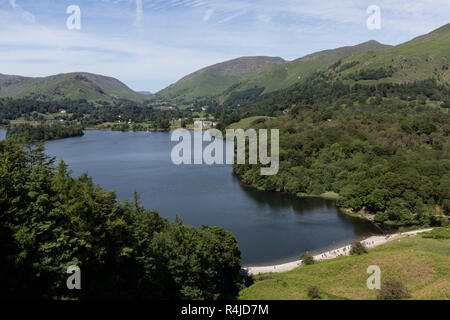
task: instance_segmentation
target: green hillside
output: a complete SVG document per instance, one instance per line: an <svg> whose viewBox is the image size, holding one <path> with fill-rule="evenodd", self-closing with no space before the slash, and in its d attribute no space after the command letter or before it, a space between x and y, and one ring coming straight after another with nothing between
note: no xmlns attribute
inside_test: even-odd
<svg viewBox="0 0 450 320"><path fill-rule="evenodd" d="M258 165L233 165L234 172L243 184L264 190L286 192L296 195L320 195L328 191L339 195L338 206L354 215L361 212L378 222L388 225L445 225L450 218L449 166L450 152L450 84L446 67L435 67L449 58L448 25L425 36L417 38L395 48L338 61L328 69L301 83L248 104L242 103L243 98L229 106L220 107L216 114L221 115L217 127L224 128L239 120L244 123L246 118L260 116L273 117L269 120L251 122L253 129L278 129L280 140L280 165L277 175L262 177ZM376 56L384 58L395 55L408 61L414 59L414 63L403 68L389 70L381 67L373 69L357 69L361 59ZM388 77L384 76L388 71L393 73ZM355 70L344 75L350 68Z"/></svg>
<svg viewBox="0 0 450 320"><path fill-rule="evenodd" d="M416 38L412 40L389 49L375 53L362 54L346 58L342 61L340 65L335 67L332 72L334 78L350 81L355 81L362 84L366 83L371 84L375 82L394 83L408 83L420 80L434 78L439 82L445 83L450 81L450 23L428 34Z"/></svg>
<svg viewBox="0 0 450 320"><path fill-rule="evenodd" d="M115 99L125 99L137 102L141 102L145 99L144 95L135 92L117 79L89 73L70 73L40 78L33 78L17 76L0 75L0 97L24 98L25 97L57 100L66 98L71 99L85 99L89 101L94 101L98 100L107 101L111 101Z"/></svg>
<svg viewBox="0 0 450 320"><path fill-rule="evenodd" d="M358 53L373 52L389 48L391 47L374 41L369 41L355 46L348 46L335 49L317 52L295 60L285 64L268 69L258 74L249 77L225 92L219 99L223 102L229 97L239 92L243 92L257 88L261 88L260 94L267 93L287 88L306 79L314 73L318 71L326 70L330 65L342 58Z"/></svg>
<svg viewBox="0 0 450 320"><path fill-rule="evenodd" d="M263 274L255 277L255 283L240 292L240 299L249 300L257 299L266 300L300 300L309 299L307 293L308 287L315 286L319 288L321 298L334 300L347 299L376 299L379 290L369 290L365 284L369 276L366 271L369 265L379 266L381 271L381 283L386 280L393 279L401 281L409 291L412 299L450 299L450 239L428 239L418 236L394 241L370 250L368 254L357 256L348 256L321 262L307 266L302 266L292 271L276 274Z"/></svg>
<svg viewBox="0 0 450 320"><path fill-rule="evenodd" d="M216 64L205 68L188 75L169 87L164 89L157 94L165 99L171 99L175 98L190 101L197 97L211 97L219 94L229 87L247 77L260 72L271 67L284 64L286 61L281 58L275 57L267 57L262 56L258 57L243 57Z"/></svg>

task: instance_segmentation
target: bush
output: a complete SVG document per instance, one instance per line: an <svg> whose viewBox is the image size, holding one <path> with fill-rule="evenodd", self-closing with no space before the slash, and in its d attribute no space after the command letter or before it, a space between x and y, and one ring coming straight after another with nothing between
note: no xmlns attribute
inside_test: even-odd
<svg viewBox="0 0 450 320"><path fill-rule="evenodd" d="M312 299L319 299L321 298L320 293L320 291L318 287L316 286L310 286L307 291L308 297Z"/></svg>
<svg viewBox="0 0 450 320"><path fill-rule="evenodd" d="M366 248L362 243L358 241L354 241L353 243L352 241L350 253L352 255L359 255L367 253L367 249Z"/></svg>
<svg viewBox="0 0 450 320"><path fill-rule="evenodd" d="M382 283L380 291L377 297L378 299L385 300L389 300L400 299L409 298L410 296L409 292L402 282L397 280L387 280L383 283Z"/></svg>
<svg viewBox="0 0 450 320"><path fill-rule="evenodd" d="M448 227L442 227L438 228L434 228L432 231L424 233L422 235L423 238L442 239L450 239L450 228Z"/></svg>
<svg viewBox="0 0 450 320"><path fill-rule="evenodd" d="M314 264L314 259L312 255L308 253L304 253L301 255L301 259L304 265L309 265Z"/></svg>

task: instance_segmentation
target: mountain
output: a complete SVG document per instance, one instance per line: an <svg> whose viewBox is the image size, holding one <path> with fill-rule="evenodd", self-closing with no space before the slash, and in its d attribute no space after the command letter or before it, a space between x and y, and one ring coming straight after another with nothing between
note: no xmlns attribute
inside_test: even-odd
<svg viewBox="0 0 450 320"><path fill-rule="evenodd" d="M145 95L152 95L152 92L148 91L138 91L138 93Z"/></svg>
<svg viewBox="0 0 450 320"><path fill-rule="evenodd" d="M340 59L359 53L375 52L380 50L384 50L391 47L372 40L353 46L347 46L334 49L317 52L295 60L282 65L265 70L258 74L249 77L243 80L237 85L233 86L223 93L219 99L222 102L231 96L260 88L257 94L263 94L287 88L294 84L306 79L317 71L321 71L325 70L331 65Z"/></svg>
<svg viewBox="0 0 450 320"><path fill-rule="evenodd" d="M334 78L346 81L355 81L362 84L367 83L383 82L396 83L410 83L415 81L433 78L442 83L448 83L450 79L450 24L448 24L432 32L386 50L373 53L360 54L343 59L341 65L333 69L332 74Z"/></svg>
<svg viewBox="0 0 450 320"><path fill-rule="evenodd" d="M137 102L142 102L145 98L145 96L134 91L118 80L114 78L88 73L79 72L81 73L72 73L62 74L46 77L35 78L0 74L0 97L6 97L19 98L28 97L57 100L66 98L73 99L85 99L91 101L111 101L117 99L125 99Z"/></svg>
<svg viewBox="0 0 450 320"><path fill-rule="evenodd" d="M240 108L223 108L216 128L278 129L279 135L279 147L280 161L276 175L262 177L260 165L233 165L234 175L244 184L261 190L286 192L296 195L338 195L337 206L350 215L363 217L386 226L419 225L447 226L450 216L450 196L447 181L450 181L450 169L444 166L450 155L450 77L450 25L446 25L428 34L391 48L375 52L357 54L337 61L324 70L293 86L261 97L255 101L238 97L232 105ZM429 170L432 162L435 169Z"/></svg>
<svg viewBox="0 0 450 320"><path fill-rule="evenodd" d="M258 73L268 68L285 64L286 61L278 57L272 57L259 56L255 57L243 57L216 64L202 69L186 76L174 84L158 92L158 95L164 98L171 99L175 98L182 99L189 101L197 97L211 97L219 94L229 87L245 78Z"/></svg>

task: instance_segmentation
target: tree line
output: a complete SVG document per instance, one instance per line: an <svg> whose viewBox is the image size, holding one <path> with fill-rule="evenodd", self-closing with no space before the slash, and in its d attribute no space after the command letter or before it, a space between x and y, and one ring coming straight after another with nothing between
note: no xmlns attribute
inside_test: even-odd
<svg viewBox="0 0 450 320"><path fill-rule="evenodd" d="M0 142L0 265L1 298L14 299L230 299L236 298L241 284L240 269L240 251L233 235L220 227L206 227L196 228L184 225L180 219L170 222L159 215L140 206L138 195L131 201L119 202L113 192L109 192L97 185L86 174L74 179L64 161L56 165L55 160L45 154L42 146L20 145L9 139ZM76 264L81 270L82 290L68 290L66 286L67 268Z"/></svg>
<svg viewBox="0 0 450 320"><path fill-rule="evenodd" d="M447 84L442 85L431 79L407 85L391 84L363 85L352 85L327 79L325 75L302 85L291 89L263 101L245 106L239 109L224 111L221 118L226 122L254 115L278 116L279 118L255 122L253 128L280 128L280 171L276 176L266 177L260 175L259 166L245 165L234 165L234 171L243 183L268 191L281 191L296 194L313 194L318 195L331 190L341 195L337 205L354 212L362 210L374 215L376 221L393 225L447 225L450 211L450 116L447 109L450 90Z"/></svg>
<svg viewBox="0 0 450 320"><path fill-rule="evenodd" d="M7 128L6 138L12 139L26 143L41 142L58 139L80 136L84 135L82 126L79 124L74 122L68 123L40 123L35 125L27 123L21 123L12 125L10 124Z"/></svg>
<svg viewBox="0 0 450 320"><path fill-rule="evenodd" d="M141 124L146 123L151 129L165 131L170 130L170 124L172 120L192 118L192 113L189 109L181 110L176 108L161 110L145 104L139 104L128 101L100 102L95 103L87 101L83 99L79 100L45 101L30 99L22 99L0 98L0 125L8 126L12 120L21 119L32 121L42 122L46 121L46 115L52 114L58 119L64 120L70 122L79 122L83 128L90 127L108 122L115 122L120 130L146 130L147 127L141 126L128 126L128 122ZM200 107L196 107L196 111L201 110ZM65 113L60 113L63 109Z"/></svg>

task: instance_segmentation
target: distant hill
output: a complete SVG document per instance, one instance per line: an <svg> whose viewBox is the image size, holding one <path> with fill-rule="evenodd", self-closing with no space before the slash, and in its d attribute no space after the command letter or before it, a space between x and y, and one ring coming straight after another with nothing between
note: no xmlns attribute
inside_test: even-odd
<svg viewBox="0 0 450 320"><path fill-rule="evenodd" d="M152 95L152 92L148 91L138 91L138 93L145 95Z"/></svg>
<svg viewBox="0 0 450 320"><path fill-rule="evenodd" d="M0 97L22 98L26 97L42 99L57 100L66 98L73 99L85 99L89 101L94 101L98 100L105 101L111 101L115 99L125 99L137 102L142 102L145 98L145 96L134 91L118 80L114 78L88 73L79 72L81 73L72 73L62 74L46 77L35 78L0 74Z"/></svg>
<svg viewBox="0 0 450 320"><path fill-rule="evenodd" d="M428 34L416 38L412 40L389 49L373 53L369 53L352 56L342 60L341 65L334 68L332 74L338 79L361 83L387 82L392 83L406 83L433 78L442 83L448 83L450 79L450 23Z"/></svg>
<svg viewBox="0 0 450 320"><path fill-rule="evenodd" d="M372 40L353 46L347 46L334 49L317 52L295 60L282 65L267 69L259 73L242 80L239 84L232 87L225 91L219 99L222 102L232 95L260 88L257 94L263 94L287 88L306 79L317 71L324 71L331 65L340 59L356 54L361 53L374 52L392 47Z"/></svg>
<svg viewBox="0 0 450 320"><path fill-rule="evenodd" d="M261 56L257 57L243 57L216 64L202 69L186 76L174 84L158 92L158 95L164 98L171 99L175 98L187 100L191 100L197 97L211 97L219 94L229 87L245 78L258 73L268 68L285 64L286 61L278 57L270 57Z"/></svg>

